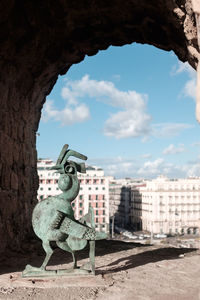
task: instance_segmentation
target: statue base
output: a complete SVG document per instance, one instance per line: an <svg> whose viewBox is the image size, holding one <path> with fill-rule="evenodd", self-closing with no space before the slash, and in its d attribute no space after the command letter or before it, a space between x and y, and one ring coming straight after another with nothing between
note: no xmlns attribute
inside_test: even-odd
<svg viewBox="0 0 200 300"><path fill-rule="evenodd" d="M85 269L80 267L80 268L67 269L49 270L45 270L40 268L34 267L30 266L32 265L27 265L25 269L22 273L22 276L23 278L28 277L46 277L69 276L94 275L95 275L95 272Z"/></svg>

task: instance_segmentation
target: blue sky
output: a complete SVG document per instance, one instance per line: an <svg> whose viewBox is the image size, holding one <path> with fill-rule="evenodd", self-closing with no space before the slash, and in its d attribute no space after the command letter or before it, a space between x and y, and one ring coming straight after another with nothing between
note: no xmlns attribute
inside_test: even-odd
<svg viewBox="0 0 200 300"><path fill-rule="evenodd" d="M37 138L38 157L47 157L56 160L64 143L69 144L70 148L80 152L88 156L88 164L102 167L107 175L112 175L116 177L153 178L161 174L171 177L200 176L200 150L199 125L195 118L195 88L196 72L186 63L181 63L173 52L166 52L148 45L133 44L120 47L111 47L105 51L101 51L93 57L85 57L84 61L71 67L67 74L59 78L43 108L42 117L38 131L40 134Z"/></svg>

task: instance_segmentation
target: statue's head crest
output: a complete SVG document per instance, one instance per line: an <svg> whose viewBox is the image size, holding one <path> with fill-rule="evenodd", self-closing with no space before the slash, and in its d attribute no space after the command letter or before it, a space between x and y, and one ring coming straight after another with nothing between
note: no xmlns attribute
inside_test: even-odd
<svg viewBox="0 0 200 300"><path fill-rule="evenodd" d="M67 159L71 156L84 160L87 160L87 157L84 155L80 153L70 149L67 148L70 147L66 144L65 144L62 149L56 163L57 164L50 169L55 170L61 174L65 174L69 173L73 174L73 170L75 172L86 173L86 170L85 163L80 163L73 161Z"/></svg>

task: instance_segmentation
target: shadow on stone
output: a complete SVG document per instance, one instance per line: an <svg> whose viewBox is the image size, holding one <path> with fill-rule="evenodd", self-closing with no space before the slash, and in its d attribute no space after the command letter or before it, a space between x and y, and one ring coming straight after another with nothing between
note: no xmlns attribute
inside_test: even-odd
<svg viewBox="0 0 200 300"><path fill-rule="evenodd" d="M153 263L158 262L164 260L169 260L178 259L181 254L188 254L198 250L195 248L174 248L169 247L165 248L155 249L152 250L128 256L118 259L111 263L106 265L107 266L102 266L98 268L96 268L96 274L101 274L114 273L127 270L150 263ZM104 267L108 268L108 270L102 270L100 269Z"/></svg>
<svg viewBox="0 0 200 300"><path fill-rule="evenodd" d="M126 270L142 265L163 260L177 259L179 255L195 251L198 249L190 248L167 248L155 249L126 257L118 259L111 263L105 266L96 267L96 274L102 274L123 271L121 270ZM42 264L45 254L37 240L34 245L32 243L30 246L24 253L8 252L1 259L0 266L1 264L0 274L10 273L15 272L22 272L27 264L35 265L33 266L38 267ZM141 248L151 247L150 245L146 245L138 243L113 240L103 240L96 242L96 260L100 256L117 253L135 248ZM49 267L66 264L72 263L72 258L70 254L57 248L49 263ZM89 248L88 245L85 249L77 253L78 257L78 261L84 259L88 259ZM108 267L110 270L100 270L104 267ZM123 262L123 267L118 265Z"/></svg>

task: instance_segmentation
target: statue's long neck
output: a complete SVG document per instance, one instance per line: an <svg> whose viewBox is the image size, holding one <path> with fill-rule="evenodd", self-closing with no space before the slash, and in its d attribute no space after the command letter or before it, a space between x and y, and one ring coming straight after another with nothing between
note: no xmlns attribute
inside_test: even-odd
<svg viewBox="0 0 200 300"><path fill-rule="evenodd" d="M71 188L64 192L63 193L64 199L71 202L72 201L76 198L79 192L80 185L77 176L73 175L69 175L72 181L72 183Z"/></svg>

